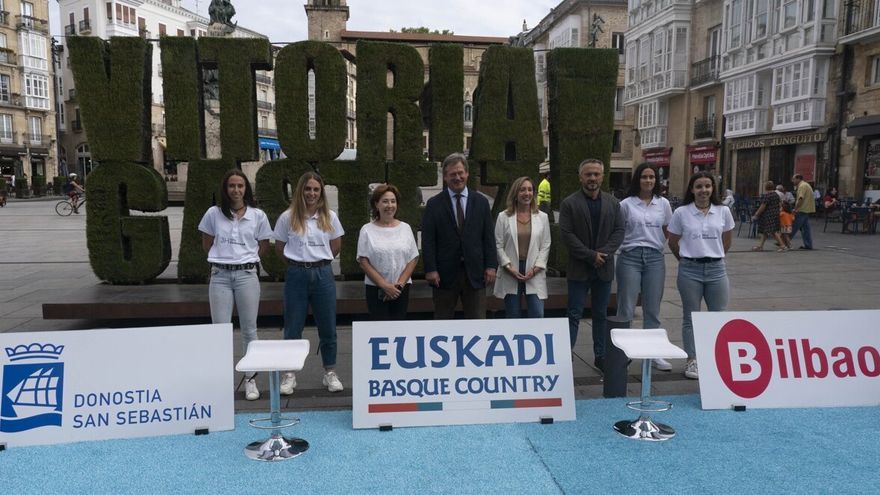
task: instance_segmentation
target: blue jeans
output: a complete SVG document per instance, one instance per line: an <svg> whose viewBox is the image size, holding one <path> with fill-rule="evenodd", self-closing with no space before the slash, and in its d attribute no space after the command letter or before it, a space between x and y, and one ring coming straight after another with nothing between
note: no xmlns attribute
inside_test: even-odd
<svg viewBox="0 0 880 495"><path fill-rule="evenodd" d="M729 282L726 272L726 266L724 260L706 263L702 263L681 259L679 265L677 284L681 297L683 313L682 332L684 347L689 359L696 358L692 317L692 312L701 310L701 301L705 300L708 311L725 311L729 296Z"/></svg>
<svg viewBox="0 0 880 495"><path fill-rule="evenodd" d="M812 241L810 224L809 219L809 214L801 212L796 212L795 219L793 225L791 238L793 239L798 232L802 230L803 246L811 250L813 246Z"/></svg>
<svg viewBox="0 0 880 495"><path fill-rule="evenodd" d="M337 350L336 317L336 287L331 265L308 268L289 266L286 274L284 288L284 339L301 339L309 306L311 306L319 336L319 348L324 368L335 367Z"/></svg>
<svg viewBox="0 0 880 495"><path fill-rule="evenodd" d="M637 247L625 252L621 252L617 259L616 271L617 281L617 316L621 317L628 321L632 322L639 292L642 296L643 328L661 328L659 316L661 302L664 290L665 280L665 258L663 253L657 249L645 247Z"/></svg>
<svg viewBox="0 0 880 495"><path fill-rule="evenodd" d="M233 305L237 309L242 338L242 352L246 353L250 342L257 339L257 319L261 292L257 269L243 270L229 270L212 267L209 285L209 299L212 323L228 323L232 321Z"/></svg>
<svg viewBox="0 0 880 495"><path fill-rule="evenodd" d="M591 291L591 305L593 348L595 357L604 357L604 333L607 317L607 308L609 303L611 288L611 281L604 281L597 279L590 281L568 280L568 295L567 312L569 320L571 348L573 348L576 342L580 320L582 316L584 304L587 293Z"/></svg>
<svg viewBox="0 0 880 495"><path fill-rule="evenodd" d="M518 283L517 294L506 294L504 298L505 310L505 314L507 318L521 318L521 296L525 295L528 311L528 318L543 318L544 314L544 302L539 298L537 294L526 294L525 282ZM525 273L526 269L526 264L525 260L519 260L519 273Z"/></svg>

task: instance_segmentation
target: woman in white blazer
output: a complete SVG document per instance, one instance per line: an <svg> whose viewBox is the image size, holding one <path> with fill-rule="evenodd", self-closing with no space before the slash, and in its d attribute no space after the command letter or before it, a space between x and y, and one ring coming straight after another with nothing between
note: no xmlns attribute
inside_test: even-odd
<svg viewBox="0 0 880 495"><path fill-rule="evenodd" d="M542 318L544 311L543 300L547 298L546 269L551 243L551 235L548 215L537 208L534 183L529 177L520 177L514 181L508 193L506 202L507 208L498 215L495 227L495 238L499 269L494 288L494 296L505 301L505 313L508 318L520 318L521 298L525 294L529 318Z"/></svg>

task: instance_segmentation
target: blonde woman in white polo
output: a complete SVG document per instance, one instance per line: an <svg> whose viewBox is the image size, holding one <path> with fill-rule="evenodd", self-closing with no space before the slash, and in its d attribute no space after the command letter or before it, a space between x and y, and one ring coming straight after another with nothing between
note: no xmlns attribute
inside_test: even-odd
<svg viewBox="0 0 880 495"><path fill-rule="evenodd" d="M336 287L331 262L340 253L344 231L336 213L329 209L326 199L324 181L317 173L307 172L301 176L292 195L290 206L278 219L274 230L276 254L288 263L284 287L284 339L301 339L308 310L310 305L319 335L319 350L324 368L323 384L331 392L343 391L343 386L336 373L337 342L336 325ZM280 389L282 395L291 395L296 385L294 372L286 372L283 377Z"/></svg>

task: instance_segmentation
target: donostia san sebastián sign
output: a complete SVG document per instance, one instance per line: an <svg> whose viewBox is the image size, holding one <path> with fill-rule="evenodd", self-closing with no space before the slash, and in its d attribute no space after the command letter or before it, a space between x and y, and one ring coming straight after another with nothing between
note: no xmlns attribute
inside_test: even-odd
<svg viewBox="0 0 880 495"><path fill-rule="evenodd" d="M821 142L825 142L827 135L825 130L809 133L768 135L760 138L749 138L737 140L731 140L728 145L730 150L734 150L780 146Z"/></svg>
<svg viewBox="0 0 880 495"><path fill-rule="evenodd" d="M460 44L432 44L428 52L428 81L424 61L414 46L398 43L363 41L357 42L357 160L335 161L344 148L348 129L347 111L348 77L344 56L331 44L312 41L289 43L274 54L268 39L162 36L157 47L161 47L162 87L151 87L154 45L138 37L113 37L109 42L91 37L68 38L68 49L84 127L88 133L92 159L101 164L87 176L88 202L87 242L92 269L100 279L116 284L145 284L163 273L172 259L168 219L161 215L138 215L131 212L160 212L167 207L167 188L163 177L151 167L151 95L162 94L167 138L165 152L168 160L188 163L186 196L177 270L181 282L204 282L210 274L197 226L202 214L213 205L224 172L243 163L259 160L255 70L272 71L278 140L285 157L261 164L253 187L260 206L272 222L289 206L289 189L305 171L317 171L338 190L338 213L345 232L341 257L342 275L361 275L355 256L358 229L369 217L364 199L372 182L393 182L401 191L400 218L418 230L421 216L419 187L436 185L437 163L450 153L463 151L464 49ZM495 45L483 52L477 89L473 94L474 117L470 154L472 173L483 184L498 187L498 197L505 198L507 185L521 175L537 176L537 166L545 157L537 94L533 51L529 48ZM551 173L559 187L553 198L560 198L577 190L577 182L558 179L575 176L578 162L592 156L609 164L613 129L613 97L618 68L617 53L610 49L557 48L549 52L547 63ZM207 159L204 114L204 87L215 87L220 109L220 157ZM260 260L268 273L281 279L287 267L272 251ZM429 132L428 159L423 154L425 129ZM314 96L310 95L309 72L314 73ZM216 79L206 80L206 68L217 74ZM388 131L388 115L394 116L393 132ZM563 265L562 253L551 260ZM393 72L393 86L388 85L388 72ZM314 116L309 114L310 98L314 103Z"/></svg>

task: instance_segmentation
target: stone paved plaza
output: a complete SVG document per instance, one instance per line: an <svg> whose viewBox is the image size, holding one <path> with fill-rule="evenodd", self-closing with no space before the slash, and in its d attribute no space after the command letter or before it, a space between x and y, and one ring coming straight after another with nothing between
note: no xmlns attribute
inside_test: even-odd
<svg viewBox="0 0 880 495"><path fill-rule="evenodd" d="M85 214L60 218L53 209L60 197L49 200L11 200L0 214L0 332L21 332L198 323L209 321L174 321L159 317L154 320L43 320L41 304L63 302L82 289L100 283L90 269L85 237ZM841 234L841 224L829 224L827 233L823 233L824 219L813 219L814 251L774 252L772 241L768 241L765 252L751 252L754 240L746 237L747 226L734 241L728 260L731 293L729 311L823 310L834 309L875 309L880 307L880 236ZM289 405L295 409L344 408L351 406L351 389L332 395L322 389L319 359L312 355L298 378L299 386ZM592 358L589 319L583 321L574 360L576 395L579 399L600 397L602 392L601 376L592 366ZM681 305L675 282L677 261L668 253L666 288L660 316L673 342L681 343ZM698 383L682 377L683 362L676 362L671 373L654 372L654 392L658 394L697 393ZM345 386L351 384L351 319L339 325L339 372ZM183 209L178 206L166 210L171 228L172 264L160 278L167 281L174 280ZM265 339L280 338L280 320L276 318L260 319L260 336ZM266 400L247 402L240 391L235 397L238 410L267 409ZM638 369L635 363L630 370L629 390L632 396L638 393ZM316 332L312 326L305 334L316 345ZM261 375L258 379L262 390L267 390L267 378ZM234 348L238 359L239 335L236 331ZM798 237L793 245L802 245Z"/></svg>

